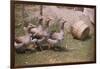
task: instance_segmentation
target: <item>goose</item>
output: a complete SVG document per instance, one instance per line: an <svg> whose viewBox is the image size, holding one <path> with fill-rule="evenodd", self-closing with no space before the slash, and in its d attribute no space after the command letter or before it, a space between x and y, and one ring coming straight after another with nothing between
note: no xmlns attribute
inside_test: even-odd
<svg viewBox="0 0 100 69"><path fill-rule="evenodd" d="M24 29L25 33L25 35L17 37L15 37L15 40L14 45L17 52L21 51L25 52L25 51L29 45L29 44L34 43L37 41L36 39L32 40L31 39L32 34L28 32L28 31L27 27L22 28Z"/></svg>
<svg viewBox="0 0 100 69"><path fill-rule="evenodd" d="M46 26L44 27L42 33L43 31L43 36L46 37L50 36L49 35L49 27L50 21L53 19L49 17L47 17L46 22Z"/></svg>
<svg viewBox="0 0 100 69"><path fill-rule="evenodd" d="M42 26L43 16L39 16L41 17L38 17L39 21L38 24L40 24L36 27L35 28L31 27L29 29L30 33L37 35L35 34L37 34L41 35L42 33L43 27Z"/></svg>
<svg viewBox="0 0 100 69"><path fill-rule="evenodd" d="M51 18L48 18L46 19L47 23L46 21L46 26L42 28L41 33L42 34L36 34L35 37L37 38L37 42L36 42L38 46L40 49L41 51L42 49L42 47L41 47L44 41L45 43L46 39L49 35L49 31L48 30L49 24L51 20Z"/></svg>
<svg viewBox="0 0 100 69"><path fill-rule="evenodd" d="M48 45L49 43L48 48L55 46L53 45L58 45L56 44L62 43L62 42L64 38L64 25L66 21L63 21L61 27L60 32L51 32L50 37L47 39Z"/></svg>
<svg viewBox="0 0 100 69"><path fill-rule="evenodd" d="M33 26L33 24L29 24L27 28L28 32L31 33L31 37L30 35L31 39L31 44L32 42L35 46L36 44L36 47L40 46L37 44L41 42L45 39L41 37L43 36L40 35L43 35L43 29L42 22L44 17L43 16L39 16L41 17L38 17L39 21L38 24L40 24L36 27L37 26Z"/></svg>

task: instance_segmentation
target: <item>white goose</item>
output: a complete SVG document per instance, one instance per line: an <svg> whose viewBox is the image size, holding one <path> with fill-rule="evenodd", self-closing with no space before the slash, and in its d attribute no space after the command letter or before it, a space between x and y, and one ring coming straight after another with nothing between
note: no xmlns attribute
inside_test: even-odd
<svg viewBox="0 0 100 69"><path fill-rule="evenodd" d="M31 27L29 29L30 33L37 35L35 34L37 34L41 35L42 33L43 27L42 26L43 16L41 16L40 15L39 20L38 24L40 24L36 27L35 28Z"/></svg>
<svg viewBox="0 0 100 69"><path fill-rule="evenodd" d="M29 26L28 27L29 34L30 32L32 34L31 38L31 42L36 44L37 46L38 47L40 43L44 40L43 33L43 29L42 22L44 17L42 16L41 16L38 18L39 20L38 24L40 24L36 27L31 26L33 25Z"/></svg>
<svg viewBox="0 0 100 69"><path fill-rule="evenodd" d="M29 33L28 33L26 28L24 28L25 34L25 35L17 37L15 37L15 40L14 45L16 49L22 48L26 48L30 42L31 40L31 36L30 38L31 34Z"/></svg>
<svg viewBox="0 0 100 69"><path fill-rule="evenodd" d="M43 31L43 36L46 37L50 36L49 35L49 24L52 19L53 18L47 17L46 22L46 26L44 27L42 33Z"/></svg>
<svg viewBox="0 0 100 69"><path fill-rule="evenodd" d="M49 48L54 46L54 45L58 44L62 42L64 38L64 25L66 21L62 21L64 22L62 23L60 32L52 32L50 35L50 36L47 41L49 44L48 48L49 46Z"/></svg>
<svg viewBox="0 0 100 69"><path fill-rule="evenodd" d="M45 27L42 27L41 34L37 34L35 35L41 38L38 38L36 44L37 42L37 44L40 48L41 51L42 49L42 47L41 47L43 43L43 42L48 41L46 39L49 35L49 31L48 30L49 24L51 20L50 18L45 19L47 20L46 25Z"/></svg>

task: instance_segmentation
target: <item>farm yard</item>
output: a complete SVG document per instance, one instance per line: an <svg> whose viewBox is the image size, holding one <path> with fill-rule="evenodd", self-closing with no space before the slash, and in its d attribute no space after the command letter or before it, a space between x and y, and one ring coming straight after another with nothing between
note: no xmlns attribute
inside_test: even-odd
<svg viewBox="0 0 100 69"><path fill-rule="evenodd" d="M85 15L86 13L82 11L83 10L79 8L81 7L74 8L76 7L62 6L57 6L43 5L42 8L42 15L45 17L51 17L52 19L50 23L50 27L49 30L52 31L58 31L60 30L58 24L60 24L60 19L63 18L67 21L66 22L64 26L64 39L60 47L62 48L55 50L57 49L47 49L40 51L35 50L31 52L29 51L28 51L24 53L19 53L15 52L15 64L16 66L27 65L45 64L50 64L61 63L65 63L82 62L90 62L95 61L95 53L94 55L95 49L95 33L94 29L95 29L93 25L95 25L94 16L94 15L93 11L90 12L91 18L89 15ZM38 20L37 17L40 16L41 11L40 9L40 5L36 5L20 4L15 4L15 36L21 36L25 35L25 31L23 31L23 27L29 23L34 24L32 25L36 25L38 24ZM83 21L88 25L90 29L88 36L89 34L89 37L87 37L83 40L77 39L73 37L71 30L71 26L75 23L79 21L81 20ZM45 18L43 21L43 26L45 26Z"/></svg>

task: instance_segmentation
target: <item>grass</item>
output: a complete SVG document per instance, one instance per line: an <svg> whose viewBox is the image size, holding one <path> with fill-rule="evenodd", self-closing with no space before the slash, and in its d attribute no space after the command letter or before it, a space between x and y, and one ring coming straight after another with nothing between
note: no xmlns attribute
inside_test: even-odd
<svg viewBox="0 0 100 69"><path fill-rule="evenodd" d="M31 53L19 54L16 53L15 56L15 60L16 58L15 63L17 65L28 65L32 64L30 65L40 64L44 64L59 63L65 63L78 62L93 61L94 61L94 56L95 58L94 53L94 38L93 36L90 38L84 41L82 41L74 39L73 38L71 35L72 34L66 34L64 41L65 42L61 45L66 48L65 45L66 47L66 42L68 47L67 50L68 51L60 51L48 50L44 50L40 52L39 51Z"/></svg>
<svg viewBox="0 0 100 69"><path fill-rule="evenodd" d="M15 65L31 65L40 64L44 64L59 63L65 63L78 62L93 61L94 61L94 56L95 58L94 52L95 48L94 43L94 35L91 36L91 38L87 38L87 39L83 41L75 39L73 39L72 35L70 33L66 33L65 31L64 40L61 46L62 47L66 49L68 49L65 51L60 51L48 50L44 50L40 52L40 51L29 53L19 54L15 53ZM16 14L15 25L15 33L17 36L24 35L23 28L24 23L23 25L23 19L21 15L19 15L21 13L21 9L19 8L19 4L17 9L17 6L16 8L16 12L18 12L19 14L16 13L15 16ZM51 27L51 30L57 31L58 26L55 25ZM34 18L33 20L32 18L32 23L35 24ZM66 44L67 44L67 48L66 48ZM54 21L56 22L59 20ZM36 18L35 20L37 20Z"/></svg>

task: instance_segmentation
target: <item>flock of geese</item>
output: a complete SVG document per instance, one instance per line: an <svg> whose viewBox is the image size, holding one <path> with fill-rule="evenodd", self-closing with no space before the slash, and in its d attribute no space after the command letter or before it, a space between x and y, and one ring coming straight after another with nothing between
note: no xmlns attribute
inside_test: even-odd
<svg viewBox="0 0 100 69"><path fill-rule="evenodd" d="M49 30L50 21L53 19L49 17L46 18L46 25L44 28L43 26L42 22L43 23L44 16L39 16L41 17L38 17L39 22L37 23L39 23L38 26L36 26L30 23L26 26L23 28L23 29L25 33L25 35L17 37L15 37L14 46L17 52L22 51L26 52L24 51L28 49L26 48L31 44L32 44L34 48L40 48L40 50L42 50L42 46L41 45L43 44L43 40L44 41L49 45L47 46L49 50L51 48L55 46L57 46L55 45L61 43L64 39L64 24L67 22L63 19L61 19L61 23L59 32L53 31L54 32L50 31Z"/></svg>

